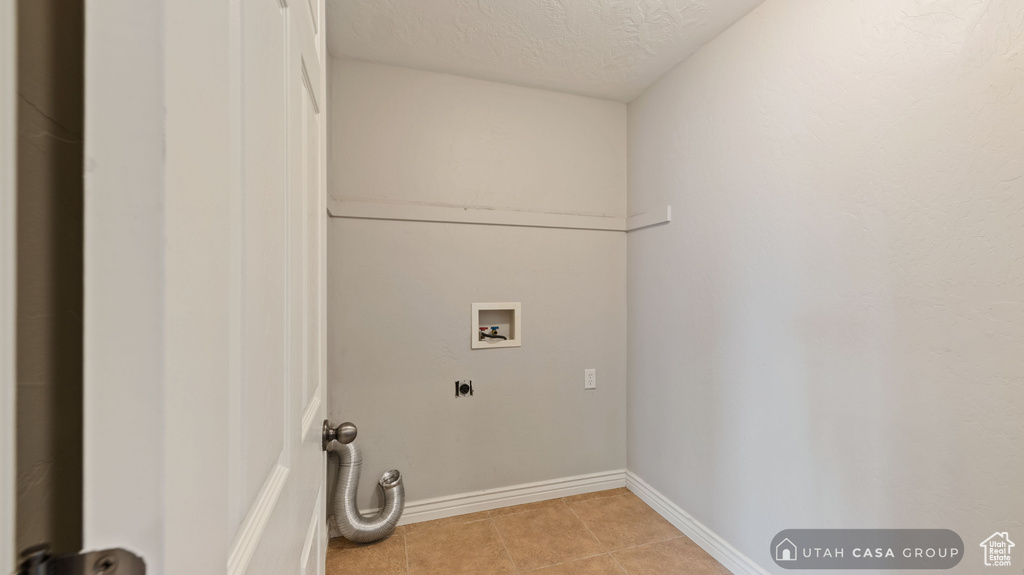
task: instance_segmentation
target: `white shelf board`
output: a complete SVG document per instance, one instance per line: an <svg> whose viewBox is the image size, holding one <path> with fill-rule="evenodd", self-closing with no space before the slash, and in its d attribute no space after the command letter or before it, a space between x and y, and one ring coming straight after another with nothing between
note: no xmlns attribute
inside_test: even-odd
<svg viewBox="0 0 1024 575"><path fill-rule="evenodd" d="M328 212L331 217L346 218L471 224L571 229L624 232L670 221L671 207L638 214L627 218L619 217L492 209L476 207L464 207L422 204L379 202L362 200L340 199L328 197Z"/></svg>
<svg viewBox="0 0 1024 575"><path fill-rule="evenodd" d="M652 210L629 216L626 223L626 231L632 231L671 221L671 206L665 206L664 208L656 210Z"/></svg>

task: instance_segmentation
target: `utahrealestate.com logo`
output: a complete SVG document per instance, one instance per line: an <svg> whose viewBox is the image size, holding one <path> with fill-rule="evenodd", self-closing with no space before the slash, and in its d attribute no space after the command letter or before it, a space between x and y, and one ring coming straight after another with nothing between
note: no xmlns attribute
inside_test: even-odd
<svg viewBox="0 0 1024 575"><path fill-rule="evenodd" d="M1011 551L1015 544L1008 538L1008 532L997 532L979 544L983 548L984 558L984 565L996 567L1006 567L1011 566Z"/></svg>

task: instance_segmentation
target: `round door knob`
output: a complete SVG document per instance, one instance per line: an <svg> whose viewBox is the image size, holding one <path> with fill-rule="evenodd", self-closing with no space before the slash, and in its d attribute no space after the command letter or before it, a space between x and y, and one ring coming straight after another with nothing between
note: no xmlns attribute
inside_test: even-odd
<svg viewBox="0 0 1024 575"><path fill-rule="evenodd" d="M330 441L335 440L343 444L348 444L355 440L358 431L356 426L350 422L345 422L337 426L331 426L329 420L324 420L322 436L322 449L326 452Z"/></svg>

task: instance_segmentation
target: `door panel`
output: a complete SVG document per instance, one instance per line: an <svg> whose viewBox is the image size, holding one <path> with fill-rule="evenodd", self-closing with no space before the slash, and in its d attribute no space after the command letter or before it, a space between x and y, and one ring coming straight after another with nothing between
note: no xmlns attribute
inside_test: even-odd
<svg viewBox="0 0 1024 575"><path fill-rule="evenodd" d="M304 269L301 275L303 282L301 288L303 292L304 318L320 318L325 311L320 308L319 296L321 280L318 263L320 223L323 217L323 210L318 200L322 192L320 185L321 158L321 126L319 109L304 61L300 59L301 63L301 93L299 97L301 104L301 188L304 211L300 223L304 229L303 239ZM306 381L304 403L312 406L311 402L318 400L320 395L318 387L321 382L317 374L319 370L320 351L315 344L319 337L320 321L306 321L304 327L304 352L303 373Z"/></svg>
<svg viewBox="0 0 1024 575"><path fill-rule="evenodd" d="M298 566L301 573L323 575L325 568L326 542L326 459L321 450L320 427L325 416L324 308L326 279L323 271L326 217L325 190L325 130L322 118L325 78L325 64L320 58L318 28L323 7L323 1L295 0L296 13L292 19L289 52L289 110L291 114L289 138L290 180L295 210L293 219L292 254L298 268L294 276L293 291L301 322L294 324L293 354L297 386L293 390L294 403L302 415L300 422L300 440L295 457L295 465L303 470L300 475L320 478L319 482L306 481L296 485L298 520L308 525L303 543L303 558Z"/></svg>
<svg viewBox="0 0 1024 575"><path fill-rule="evenodd" d="M239 92L241 115L240 135L242 215L238 254L242 281L236 289L242 301L240 324L242 378L232 411L241 414L233 443L242 446L233 463L242 482L234 487L242 491L235 517L243 517L238 533L236 573L322 572L324 508L322 493L325 471L318 432L324 417L320 335L321 315L321 240L325 208L321 200L322 140L319 100L321 74L307 0L296 0L289 6L275 0L241 2L242 44L239 55L242 69ZM250 560L242 561L257 538Z"/></svg>
<svg viewBox="0 0 1024 575"><path fill-rule="evenodd" d="M87 175L86 268L86 541L91 545L126 545L143 555L150 573L323 574L326 548L325 457L320 448L319 428L324 416L324 316L325 166L324 161L322 0L182 0L153 4L122 0L87 0L87 161L96 163ZM145 123L119 112L130 102L144 110Z"/></svg>
<svg viewBox="0 0 1024 575"><path fill-rule="evenodd" d="M320 52L320 31L321 21L320 2L317 0L307 0L308 13L310 17L310 24L312 28L312 37L314 45L314 49L319 56Z"/></svg>
<svg viewBox="0 0 1024 575"><path fill-rule="evenodd" d="M288 213L289 207L287 137L288 120L285 84L285 63L286 12L277 0L253 0L241 2L242 43L241 108L242 112L241 139L242 171L241 175L242 235L240 243L242 315L241 319L242 377L237 409L241 415L240 425L231 432L239 434L240 451L233 454L232 467L239 467L242 509L234 509L237 514L254 506L257 494L279 463L287 467L288 374L286 370L289 358L288 299Z"/></svg>
<svg viewBox="0 0 1024 575"><path fill-rule="evenodd" d="M319 535L321 528L321 521L319 513L321 498L318 497L311 516L309 526L306 535L300 566L300 575L321 575L324 570L323 562L320 557L322 549L321 541Z"/></svg>

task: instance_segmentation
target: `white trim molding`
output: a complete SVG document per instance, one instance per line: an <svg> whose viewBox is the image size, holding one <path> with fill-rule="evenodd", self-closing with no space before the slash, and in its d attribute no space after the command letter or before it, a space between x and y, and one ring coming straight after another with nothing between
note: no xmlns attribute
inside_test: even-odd
<svg viewBox="0 0 1024 575"><path fill-rule="evenodd" d="M731 572L738 575L771 575L767 571L707 527L694 518L632 472L626 471L626 487L657 512L681 531Z"/></svg>
<svg viewBox="0 0 1024 575"><path fill-rule="evenodd" d="M625 232L671 221L671 206L627 217L512 210L472 206L387 202L358 199L340 199L328 196L328 215L337 218L347 218L427 222L550 228Z"/></svg>
<svg viewBox="0 0 1024 575"><path fill-rule="evenodd" d="M15 359L16 309L15 303L16 275L16 108L16 53L17 49L16 2L1 2L0 7L0 572L6 573L15 569L15 532L16 470L15 448L16 386Z"/></svg>
<svg viewBox="0 0 1024 575"><path fill-rule="evenodd" d="M237 533L229 551L227 570L228 575L242 575L247 571L250 561L275 509L289 474L289 469L278 464L268 476Z"/></svg>
<svg viewBox="0 0 1024 575"><path fill-rule="evenodd" d="M522 504L623 487L626 483L626 470L614 470L609 471L568 477L434 498L408 502L398 525L414 523ZM376 510L366 509L361 512L368 515Z"/></svg>

